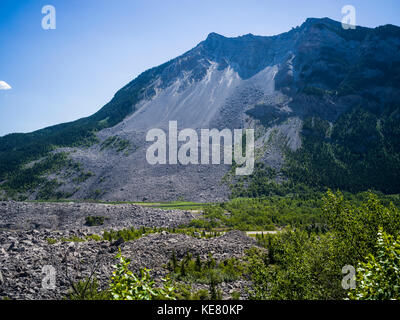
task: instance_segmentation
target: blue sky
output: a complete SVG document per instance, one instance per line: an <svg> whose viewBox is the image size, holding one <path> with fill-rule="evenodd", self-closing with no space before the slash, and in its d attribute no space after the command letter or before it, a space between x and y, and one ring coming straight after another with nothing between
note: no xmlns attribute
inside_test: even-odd
<svg viewBox="0 0 400 320"><path fill-rule="evenodd" d="M285 32L302 23L308 17L329 17L338 21L342 20L341 7L350 4L356 8L357 25L373 27L389 23L400 25L400 1L396 0L323 0L245 0L67 0L0 0L0 80L11 86L10 90L0 90L0 136L13 132L27 132L63 122L70 121L93 114L110 100L117 90L147 69L180 55L198 44L212 31L227 36L235 36L251 33L259 35L272 35ZM43 5L53 5L56 9L56 30L43 30L41 26L43 16L41 12Z"/></svg>

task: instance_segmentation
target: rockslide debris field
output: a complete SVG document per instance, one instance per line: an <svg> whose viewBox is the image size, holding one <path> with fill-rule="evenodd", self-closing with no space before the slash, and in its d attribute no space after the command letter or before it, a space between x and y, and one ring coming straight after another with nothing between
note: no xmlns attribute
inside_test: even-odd
<svg viewBox="0 0 400 320"><path fill-rule="evenodd" d="M179 210L163 210L127 204L115 205L88 203L37 203L1 202L0 207L0 296L15 299L63 299L70 287L70 282L88 277L96 264L95 274L101 288L107 287L115 262L115 256L119 246L123 255L132 259L131 268L135 272L144 267L149 268L157 283L168 272L163 266L168 262L174 250L178 259L182 258L187 252L205 259L210 251L217 261L232 257L242 257L245 250L256 245L255 241L238 231L229 232L221 236L208 239L197 238L182 234L169 233L165 231L148 235L136 240L115 244L115 242L90 240L81 242L58 241L52 244L48 239L56 239L77 237L82 238L91 234L99 234L104 230L132 227L174 227L190 222L197 214ZM243 298L246 294L246 288L250 282L243 280L219 284L224 299L228 299L233 291L241 292ZM56 289L46 289L41 285L45 275L42 271L45 265L52 265L56 271ZM89 215L106 216L103 226L85 227L85 219ZM208 289L207 285L195 285L194 289Z"/></svg>

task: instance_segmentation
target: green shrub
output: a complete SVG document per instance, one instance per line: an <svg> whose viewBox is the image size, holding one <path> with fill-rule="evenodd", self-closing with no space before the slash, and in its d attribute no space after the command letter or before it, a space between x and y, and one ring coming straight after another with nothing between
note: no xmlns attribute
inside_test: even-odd
<svg viewBox="0 0 400 320"><path fill-rule="evenodd" d="M85 219L85 225L90 226L99 226L104 224L105 217L101 216L87 216Z"/></svg>
<svg viewBox="0 0 400 320"><path fill-rule="evenodd" d="M85 239L77 237L78 236L73 236L69 238L64 238L64 237L60 239L63 242L84 242L85 240Z"/></svg>
<svg viewBox="0 0 400 320"><path fill-rule="evenodd" d="M104 239L100 236L95 234L92 234L85 237L86 241L87 240L102 241Z"/></svg>
<svg viewBox="0 0 400 320"><path fill-rule="evenodd" d="M240 300L241 294L241 293L237 291L233 291L231 294L231 300Z"/></svg>
<svg viewBox="0 0 400 320"><path fill-rule="evenodd" d="M57 243L57 240L52 238L48 238L45 240L49 243L47 244L52 244L50 245Z"/></svg>
<svg viewBox="0 0 400 320"><path fill-rule="evenodd" d="M192 290L191 286L187 284L177 282L175 285L176 289L175 293L177 301L178 300L210 300L209 293L209 291L205 289L201 289L196 291Z"/></svg>
<svg viewBox="0 0 400 320"><path fill-rule="evenodd" d="M350 290L348 295L351 300L400 300L400 236L398 236L396 241L392 236L387 234L380 229L378 233L377 250L376 255L369 254L365 262L362 262L358 265L356 279L356 288Z"/></svg>
<svg viewBox="0 0 400 320"><path fill-rule="evenodd" d="M67 300L109 300L111 296L109 290L101 290L98 283L97 278L89 279L79 281L73 284L67 295Z"/></svg>
<svg viewBox="0 0 400 320"><path fill-rule="evenodd" d="M115 269L111 278L112 280L110 287L111 298L114 300L156 300L160 299L167 300L174 300L175 298L174 293L175 289L168 280L163 279L164 283L162 288L156 287L154 281L151 277L148 269L141 269L138 275L129 270L130 260L122 256L120 250L116 257L120 261L115 267Z"/></svg>

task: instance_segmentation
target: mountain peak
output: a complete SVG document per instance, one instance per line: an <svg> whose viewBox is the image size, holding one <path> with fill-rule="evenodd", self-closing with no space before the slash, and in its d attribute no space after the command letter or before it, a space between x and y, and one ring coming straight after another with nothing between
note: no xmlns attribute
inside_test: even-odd
<svg viewBox="0 0 400 320"><path fill-rule="evenodd" d="M307 18L303 25L308 25L323 24L333 26L339 26L342 24L339 22L334 20L327 17L320 18L316 18L310 17L312 18Z"/></svg>
<svg viewBox="0 0 400 320"><path fill-rule="evenodd" d="M206 41L210 41L211 39L211 41L216 40L224 39L225 37L217 33L213 32L209 33L206 39Z"/></svg>

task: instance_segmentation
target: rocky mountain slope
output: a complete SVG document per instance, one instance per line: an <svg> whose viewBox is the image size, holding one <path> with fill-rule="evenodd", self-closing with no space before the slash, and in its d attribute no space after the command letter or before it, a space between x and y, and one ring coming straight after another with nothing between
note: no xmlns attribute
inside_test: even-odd
<svg viewBox="0 0 400 320"><path fill-rule="evenodd" d="M250 34L235 38L228 38L212 33L196 47L179 57L147 71L118 91L112 100L93 116L70 123L52 127L29 134L14 134L0 138L0 196L18 198L58 198L118 200L172 200L217 201L226 199L231 192L229 185L237 182L234 176L227 184L220 182L229 175L230 165L150 165L145 159L148 144L145 140L146 133L153 128L167 129L169 121L177 121L179 130L186 128L196 129L254 128L256 135L256 161L274 173L267 175L257 169L253 176L262 177L254 182L253 177L248 177L246 184L253 188L251 195L265 195L265 185L272 181L302 184L312 187L336 187L351 191L365 190L371 188L390 193L400 192L399 108L400 96L400 28L390 25L372 29L359 27L345 31L338 22L325 18L311 19L286 33L271 37L255 36ZM249 195L248 191L242 191L241 195Z"/></svg>

